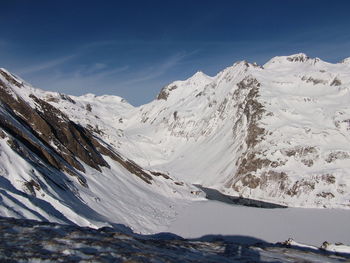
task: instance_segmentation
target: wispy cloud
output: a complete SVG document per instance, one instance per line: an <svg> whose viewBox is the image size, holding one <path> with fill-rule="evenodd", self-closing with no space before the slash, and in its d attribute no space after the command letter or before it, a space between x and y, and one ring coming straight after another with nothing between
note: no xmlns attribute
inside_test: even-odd
<svg viewBox="0 0 350 263"><path fill-rule="evenodd" d="M118 67L103 71L96 74L95 73L95 77L99 79L105 77L110 76L123 72L127 71L129 68L129 66L125 65L127 66Z"/></svg>
<svg viewBox="0 0 350 263"><path fill-rule="evenodd" d="M136 73L134 77L129 79L129 80L122 82L121 85L128 85L150 80L155 79L161 76L167 72L171 69L179 64L186 58L194 54L196 51L189 53L183 52L177 53L174 55L169 57L161 63L155 66L152 66L145 69Z"/></svg>
<svg viewBox="0 0 350 263"><path fill-rule="evenodd" d="M68 75L72 76L75 78L80 78L93 79L97 80L105 77L112 76L119 73L126 71L130 68L127 65L123 66L111 67L106 64L102 63L96 63L92 65L85 65L81 66L70 74L65 74Z"/></svg>
<svg viewBox="0 0 350 263"><path fill-rule="evenodd" d="M94 93L99 95L108 93L112 93L111 91L118 81L120 74L128 70L129 66L108 67L108 65L101 63L97 63L93 65L87 65L78 67L74 70L70 71L63 71L59 70L51 71L46 74L34 74L32 77L34 85L38 85L39 88L75 95L79 95L87 93Z"/></svg>
<svg viewBox="0 0 350 263"><path fill-rule="evenodd" d="M23 75L31 73L35 73L47 70L63 64L77 57L79 55L70 55L62 57L47 61L20 69L16 72L20 75Z"/></svg>
<svg viewBox="0 0 350 263"><path fill-rule="evenodd" d="M107 63L100 62L92 64L77 65L73 66L73 70L61 70L59 66L57 69L48 71L44 73L39 71L65 62L63 59L46 63L46 67L42 65L36 67L37 70L32 69L31 71L27 70L27 72L32 72L31 76L33 84L43 89L62 92L74 95L79 95L87 93L93 93L98 95L107 94L114 94L129 98L133 98L136 93L147 97L152 97L154 92L158 92L161 84L157 85L153 85L156 91L152 91L152 94L144 94L151 83L158 83L164 76L191 56L195 52L179 52L166 58L157 63L151 64L143 68L133 66L132 71L128 65L119 65L113 67ZM135 98L136 103L139 103L144 99L140 98Z"/></svg>
<svg viewBox="0 0 350 263"><path fill-rule="evenodd" d="M118 42L114 40L103 40L101 41L96 41L87 43L81 47L80 48L80 49L85 50L94 49L100 47L114 45Z"/></svg>

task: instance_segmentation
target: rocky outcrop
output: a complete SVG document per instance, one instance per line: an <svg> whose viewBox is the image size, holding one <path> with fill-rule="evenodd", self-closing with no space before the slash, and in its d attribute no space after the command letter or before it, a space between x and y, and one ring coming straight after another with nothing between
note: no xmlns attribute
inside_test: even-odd
<svg viewBox="0 0 350 263"><path fill-rule="evenodd" d="M43 162L55 168L77 177L82 185L87 186L86 181L82 175L85 170L83 163L101 172L101 167L110 167L103 157L103 155L108 156L119 163L130 172L150 184L152 179L151 174L140 167L132 161L122 157L112 149L107 147L101 140L97 138L87 129L72 121L62 112L47 102L39 98L33 94L28 95L35 106L34 108L10 87L14 85L21 90L22 83L17 81L15 77L10 75L4 71L0 71L0 74L6 79L7 83L0 80L0 101L3 109L0 115L0 126L9 136L8 143L12 149L22 156L33 162ZM61 98L69 101L75 103L70 97L62 94ZM40 159L36 159L32 157L33 153Z"/></svg>
<svg viewBox="0 0 350 263"><path fill-rule="evenodd" d="M291 62L305 62L311 58L306 55L302 53L299 54L297 54L293 56L287 57L287 60Z"/></svg>
<svg viewBox="0 0 350 263"><path fill-rule="evenodd" d="M177 86L175 85L171 86L167 86L163 88L160 92L157 97L157 100L167 100L168 97L170 92L173 90L177 89Z"/></svg>
<svg viewBox="0 0 350 263"><path fill-rule="evenodd" d="M265 112L263 105L258 100L260 83L255 78L248 76L238 83L237 84L237 88L234 93L234 98L238 99L238 98L243 97L243 99L237 107L240 109L239 114L236 119L235 128L238 123L246 123L245 138L240 147L247 149L241 154L236 163L237 169L235 174L227 186L239 191L240 190L238 185L242 185L244 187L248 187L253 189L259 186L261 179L252 174L263 167L270 166L271 162L270 160L259 157L259 151L255 147L262 139L262 138L266 130L259 125L259 122ZM243 132L238 130L234 129L234 132Z"/></svg>

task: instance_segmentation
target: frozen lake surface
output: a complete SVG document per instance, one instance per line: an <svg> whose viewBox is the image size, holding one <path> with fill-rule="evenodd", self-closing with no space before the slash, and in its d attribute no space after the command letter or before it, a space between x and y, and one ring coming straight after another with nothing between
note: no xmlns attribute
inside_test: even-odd
<svg viewBox="0 0 350 263"><path fill-rule="evenodd" d="M290 238L302 243L319 246L325 241L334 243L339 242L346 244L350 244L350 210L332 209L279 208L269 209L232 205L222 202L209 200L203 201L193 202L179 213L176 218L171 224L168 231L177 234L186 238L194 238L206 235L215 235L236 236L238 235L249 236L269 242L277 242L284 241Z"/></svg>

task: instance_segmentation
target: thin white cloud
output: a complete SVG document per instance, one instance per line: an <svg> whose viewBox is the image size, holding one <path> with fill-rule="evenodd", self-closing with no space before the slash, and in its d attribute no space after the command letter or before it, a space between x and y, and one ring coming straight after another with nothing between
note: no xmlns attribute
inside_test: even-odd
<svg viewBox="0 0 350 263"><path fill-rule="evenodd" d="M149 67L142 71L137 73L134 77L129 80L126 81L121 83L121 85L127 85L134 84L140 82L151 80L159 77L166 73L169 70L179 64L186 58L195 53L196 52L188 53L182 52L174 55L168 58L157 66Z"/></svg>
<svg viewBox="0 0 350 263"><path fill-rule="evenodd" d="M69 76L73 76L76 78L97 79L99 79L126 71L130 67L128 66L120 66L112 68L109 68L109 66L103 63L96 63L92 65L84 65L79 67L78 69L71 73L69 73L65 74Z"/></svg>
<svg viewBox="0 0 350 263"><path fill-rule="evenodd" d="M74 95L80 95L86 93L90 93L103 94L109 92L115 84L115 75L116 75L128 70L129 66L122 66L111 68L101 62L90 66L81 66L74 71L69 71L69 72L57 70L48 72L47 74L34 74L32 77L34 83L33 84L45 90L57 91Z"/></svg>
<svg viewBox="0 0 350 263"><path fill-rule="evenodd" d="M68 55L70 56L66 56L59 58L57 58L52 60L46 61L42 63L31 66L26 67L18 70L17 73L17 74L22 75L31 73L35 73L46 70L51 69L62 64L67 62L77 57L77 55Z"/></svg>
<svg viewBox="0 0 350 263"><path fill-rule="evenodd" d="M107 67L107 65L103 63L96 63L94 64L92 69L95 70L99 70L103 69Z"/></svg>
<svg viewBox="0 0 350 263"><path fill-rule="evenodd" d="M96 74L95 75L94 77L99 79L105 77L113 75L119 73L123 72L129 69L129 66L121 66L123 67L118 67L108 70L103 71Z"/></svg>
<svg viewBox="0 0 350 263"><path fill-rule="evenodd" d="M161 81L164 76L176 68L180 64L188 61L188 57L199 51L191 52L179 52L165 58L159 62L154 64L149 63L141 69L137 64L131 71L128 65L111 66L108 62L102 60L89 64L79 64L79 59L82 55L90 52L89 50L99 46L116 44L111 42L96 42L80 48L75 54L51 60L15 71L16 74L21 75L28 81L39 88L46 90L56 91L74 95L80 95L86 93L94 93L99 95L106 94L117 94L123 96L128 96L143 87L150 87L150 83ZM67 70L67 65L69 65L69 70Z"/></svg>
<svg viewBox="0 0 350 263"><path fill-rule="evenodd" d="M92 50L93 50L98 47L109 45L113 45L116 41L96 41L98 42L94 42L88 43L80 47L75 54L57 58L51 60L45 61L41 63L26 67L18 69L16 73L20 75L36 73L54 68L70 61ZM97 63L91 67L90 68L91 71L101 70L106 67L106 65L102 63ZM0 44L1 46L1 42L0 40Z"/></svg>
<svg viewBox="0 0 350 263"><path fill-rule="evenodd" d="M103 40L105 41L100 41L90 42L85 44L81 47L80 48L80 49L85 50L95 49L95 48L104 46L108 46L116 44L117 42L113 40Z"/></svg>

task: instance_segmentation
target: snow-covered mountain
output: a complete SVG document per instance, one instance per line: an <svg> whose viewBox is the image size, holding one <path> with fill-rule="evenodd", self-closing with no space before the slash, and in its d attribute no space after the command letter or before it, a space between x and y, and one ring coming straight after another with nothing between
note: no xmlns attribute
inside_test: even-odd
<svg viewBox="0 0 350 263"><path fill-rule="evenodd" d="M176 81L163 88L156 99L150 103L139 107L133 107L120 97L87 95L77 97L36 89L4 69L0 69L0 195L1 215L79 224L97 227L107 223L120 223L132 226L135 231L151 232L165 229L178 211L191 201L203 199L205 195L195 184L217 189L225 194L266 201L290 206L350 208L350 200L350 73L349 58L335 65L302 54L273 58L263 66L241 61L223 70L212 78L199 71L186 81Z"/></svg>
<svg viewBox="0 0 350 263"><path fill-rule="evenodd" d="M139 144L140 149L148 149L144 159L137 160L144 165L151 162L150 168L166 171L184 181L218 189L229 194L294 206L313 207L349 207L350 201L349 189L350 155L350 67L346 60L337 64L331 64L316 58L309 58L304 53L290 56L273 58L262 66L245 62L238 62L222 71L213 78L199 72L186 81L176 81L163 89L156 100L139 108L130 114L129 123L125 130L138 135L133 137L133 141ZM142 136L143 140L138 140L136 136Z"/></svg>
<svg viewBox="0 0 350 263"><path fill-rule="evenodd" d="M0 192L0 215L10 217L25 218L65 223L72 223L84 226L97 227L108 224L123 224L132 226L135 231L152 232L162 230L169 222L169 218L173 218L176 210L183 206L193 198L199 198L198 188L186 184L181 185L167 174L143 168L123 155L113 143L122 135L122 131L114 130L114 126L107 123L113 123L113 116L133 108L118 97L98 97L87 95L76 99L66 95L36 89L2 68L0 74ZM110 141L103 131L109 129L112 136ZM95 115L99 107L104 109L99 115ZM109 116L109 107L114 111ZM78 118L82 123L75 122ZM93 101L93 107L88 103Z"/></svg>

